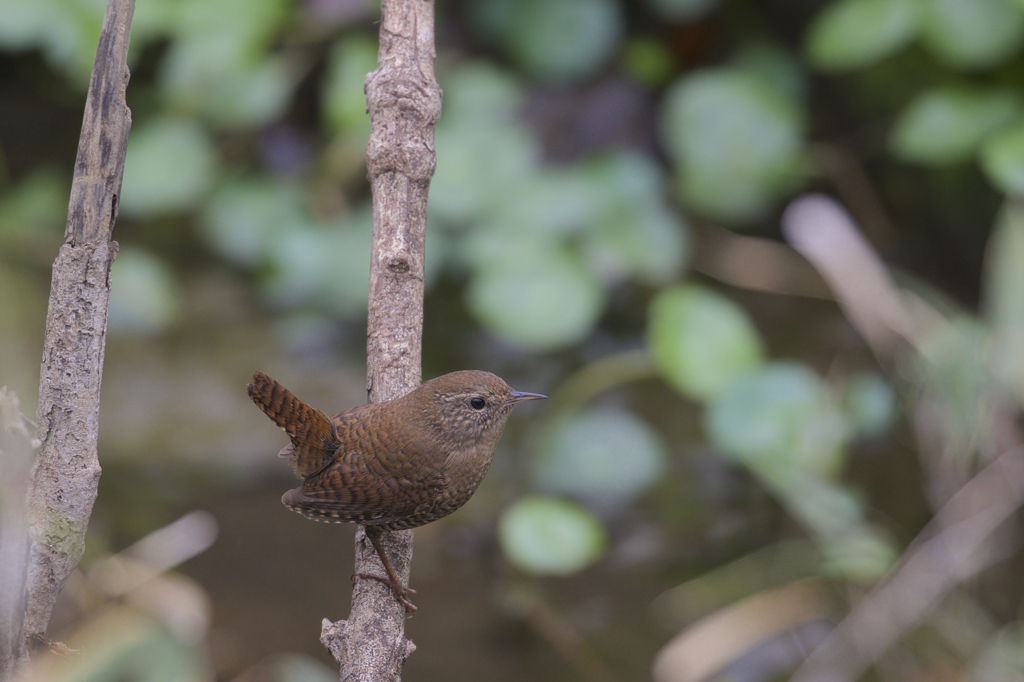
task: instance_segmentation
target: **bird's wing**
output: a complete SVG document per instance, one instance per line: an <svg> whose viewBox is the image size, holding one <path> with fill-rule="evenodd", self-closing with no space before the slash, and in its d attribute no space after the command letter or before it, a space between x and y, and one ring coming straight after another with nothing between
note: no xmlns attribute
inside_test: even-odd
<svg viewBox="0 0 1024 682"><path fill-rule="evenodd" d="M432 507L443 495L446 488L443 470L443 458L432 452L423 452L410 441L376 423L375 415L352 415L350 411L334 417L340 432L345 435L343 449L327 467L305 479L302 486L286 493L281 500L288 506L304 513L350 521L382 524L416 515ZM387 443L382 443L380 437L386 433L390 436Z"/></svg>
<svg viewBox="0 0 1024 682"><path fill-rule="evenodd" d="M280 452L280 456L289 458L292 467L298 477L305 478L323 469L332 461L340 446L336 425L321 412L307 405L276 381L262 373L256 372L251 383L247 387L248 394L255 404L288 435L292 442Z"/></svg>

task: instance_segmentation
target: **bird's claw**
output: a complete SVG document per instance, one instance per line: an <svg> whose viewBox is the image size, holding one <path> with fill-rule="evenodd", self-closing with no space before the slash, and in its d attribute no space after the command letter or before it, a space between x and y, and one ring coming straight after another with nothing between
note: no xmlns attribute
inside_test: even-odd
<svg viewBox="0 0 1024 682"><path fill-rule="evenodd" d="M396 597L403 605L407 614L413 614L419 609L407 598L406 594L416 594L416 591L410 587L405 587L389 578L379 576L367 573L356 573L352 575L353 584L357 578L363 578L375 580L391 587Z"/></svg>

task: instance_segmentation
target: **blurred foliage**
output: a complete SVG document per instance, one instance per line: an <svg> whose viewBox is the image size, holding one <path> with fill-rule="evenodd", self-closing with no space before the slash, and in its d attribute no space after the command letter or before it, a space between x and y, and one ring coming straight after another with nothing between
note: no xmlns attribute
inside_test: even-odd
<svg viewBox="0 0 1024 682"><path fill-rule="evenodd" d="M798 176L801 147L803 142L801 114L797 104L774 82L748 69L719 68L695 72L675 82L665 95L663 124L668 151L677 165L677 185L680 196L695 209L724 220L745 221L765 213L779 194L792 189Z"/></svg>
<svg viewBox="0 0 1024 682"><path fill-rule="evenodd" d="M981 142L992 132L1002 127L1019 115L1020 98L1013 90L1001 89L979 92L950 89L937 89L923 93L910 103L893 129L891 143L894 154L906 161L938 167L969 160Z"/></svg>
<svg viewBox="0 0 1024 682"><path fill-rule="evenodd" d="M736 378L757 368L763 361L762 342L743 310L721 295L711 291L691 286L663 289L651 303L648 341L657 364L668 380L683 393L695 399L710 399L722 391Z"/></svg>
<svg viewBox="0 0 1024 682"><path fill-rule="evenodd" d="M535 470L538 486L542 489L590 500L592 504L603 506L628 503L651 486L664 473L666 466L665 448L658 434L630 413L611 409L597 409L566 416L551 424L538 448ZM623 453L629 453L631 460L629 468L621 465Z"/></svg>
<svg viewBox="0 0 1024 682"><path fill-rule="evenodd" d="M450 523L493 529L509 569L495 578L503 591L523 580L543 587L578 574L616 595L628 577L639 574L673 631L708 615L789 598L774 589L814 576L834 588L837 614L853 609L861 592L883 580L937 509L1005 446L1006 422L1024 403L1024 0L643 0L480 0L439 6L437 71L445 102L435 138L438 162L430 193L425 354L428 375L473 366L497 371L518 388L551 393L550 406L518 410L503 447L531 450L513 466L500 463L471 505ZM150 0L135 9L129 101L134 116L116 236L123 246L114 264L109 333L122 354L108 354L105 457L143 468L187 456L235 485L278 470L264 439L239 425L250 412L237 377L269 363L322 381L320 397L336 401L339 366L360 372L372 218L363 160L369 128L362 80L376 64L376 8L364 0ZM0 82L6 98L0 125L0 382L31 383L45 291L65 216L74 139L102 15L103 0L0 0ZM798 265L753 260L739 249L719 259L705 228L718 222L746 235L776 240L780 210L802 190L837 195L892 267L918 334L889 356L867 347L842 308L785 295ZM998 574L987 583L997 599L963 590L934 608L934 617L897 644L919 666L989 681L1020 674L1019 588ZM138 660L164 660L153 680L236 675L237 664L212 662L155 615L142 623L123 614L109 621L110 642L90 648L91 680L139 676ZM629 643L640 637L626 616L583 619L567 598L538 591L566 620L523 619L579 670L589 670L579 642L590 638ZM266 661L256 674L297 682L321 679L323 671L303 658ZM117 493L136 506L189 497L169 477L149 471L155 491ZM622 665L622 679L644 677L649 664L610 647L597 653ZM981 616L954 632L941 624L966 602ZM762 641L734 655L770 674ZM125 534L132 514L112 513L96 533ZM738 292L729 272L758 275L760 292Z"/></svg>
<svg viewBox="0 0 1024 682"><path fill-rule="evenodd" d="M570 575L577 572L601 556L607 543L602 525L586 510L569 501L540 497L528 497L519 500L504 512L498 527L498 536L505 553L514 564L526 572L537 574Z"/></svg>

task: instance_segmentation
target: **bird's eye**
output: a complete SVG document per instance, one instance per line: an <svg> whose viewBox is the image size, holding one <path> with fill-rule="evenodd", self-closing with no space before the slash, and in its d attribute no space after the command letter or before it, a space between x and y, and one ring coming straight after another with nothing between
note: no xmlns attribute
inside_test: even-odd
<svg viewBox="0 0 1024 682"><path fill-rule="evenodd" d="M478 397L474 397L470 399L469 403L472 408L476 410L482 410L485 406L485 402L483 398Z"/></svg>

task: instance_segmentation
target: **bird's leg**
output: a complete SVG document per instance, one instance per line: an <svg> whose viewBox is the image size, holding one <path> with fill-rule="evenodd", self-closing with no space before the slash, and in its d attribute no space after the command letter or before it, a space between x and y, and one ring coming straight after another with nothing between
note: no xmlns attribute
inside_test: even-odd
<svg viewBox="0 0 1024 682"><path fill-rule="evenodd" d="M364 578L376 580L390 586L398 599L404 606L407 613L415 613L418 609L405 595L417 593L413 589L402 585L394 571L380 542L380 530L371 526L364 526L366 536L371 542L380 558L388 577L384 578L368 573L355 573L352 578Z"/></svg>

